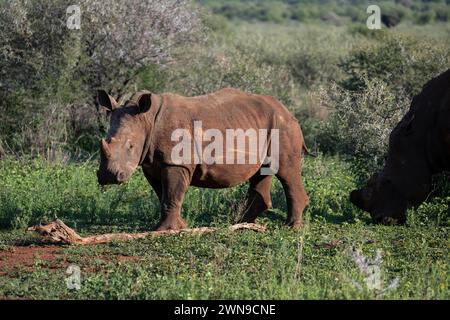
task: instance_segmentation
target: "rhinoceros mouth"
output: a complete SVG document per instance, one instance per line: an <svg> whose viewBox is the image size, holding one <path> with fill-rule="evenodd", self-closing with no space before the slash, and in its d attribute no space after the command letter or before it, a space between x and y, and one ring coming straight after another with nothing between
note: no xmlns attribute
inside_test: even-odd
<svg viewBox="0 0 450 320"><path fill-rule="evenodd" d="M350 194L350 202L352 203L359 208L365 211L369 212L367 204L365 203L363 198L362 195L363 190L361 189L357 189L359 190L353 190Z"/></svg>
<svg viewBox="0 0 450 320"><path fill-rule="evenodd" d="M387 226L400 225L404 225L406 222L406 218L396 218L388 216L378 216L373 218L373 222L376 224L386 225Z"/></svg>
<svg viewBox="0 0 450 320"><path fill-rule="evenodd" d="M124 181L119 181L117 178L117 176L109 172L97 171L97 177L99 185L103 186L108 185L116 185L124 183Z"/></svg>

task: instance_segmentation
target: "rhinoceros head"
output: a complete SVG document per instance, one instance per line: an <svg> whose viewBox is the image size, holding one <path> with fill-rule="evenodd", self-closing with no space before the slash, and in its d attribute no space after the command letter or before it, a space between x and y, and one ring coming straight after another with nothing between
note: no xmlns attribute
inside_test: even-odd
<svg viewBox="0 0 450 320"><path fill-rule="evenodd" d="M402 223L406 222L406 215L407 209L420 203L426 198L429 192L431 183L431 175L424 150L426 143L425 133L420 124L414 123L414 115L408 113L404 118L391 133L389 143L389 149L385 164L382 170L373 176L362 189L353 191L350 195L351 202L363 210L369 212L375 222L385 224Z"/></svg>
<svg viewBox="0 0 450 320"><path fill-rule="evenodd" d="M100 166L97 172L98 181L101 185L122 183L127 181L140 163L146 139L146 126L149 124L145 117L145 113L150 109L151 103L151 93L145 92L138 95L137 98L127 101L123 106L119 107L115 99L102 90L98 90L98 101L99 105L107 109L110 114L110 128L106 139L101 139L100 152Z"/></svg>
<svg viewBox="0 0 450 320"><path fill-rule="evenodd" d="M373 220L377 223L389 224L392 223L404 223L406 219L407 201L404 195L391 179L382 177L382 173L374 175L369 181L365 187L361 189L352 191L350 195L350 199L352 203L361 209L370 213Z"/></svg>
<svg viewBox="0 0 450 320"><path fill-rule="evenodd" d="M426 83L419 94L414 97L409 110L390 134L388 154L384 168L376 175L372 177L364 188L351 192L350 199L354 204L364 210L369 212L376 221L385 223L390 221L404 222L406 218L406 209L416 206L422 202L428 197L431 187L431 176L450 169L450 69Z"/></svg>

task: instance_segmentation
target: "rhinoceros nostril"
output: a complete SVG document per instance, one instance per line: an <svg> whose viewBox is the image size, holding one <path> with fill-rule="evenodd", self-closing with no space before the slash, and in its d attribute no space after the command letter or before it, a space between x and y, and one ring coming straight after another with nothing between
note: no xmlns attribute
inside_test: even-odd
<svg viewBox="0 0 450 320"><path fill-rule="evenodd" d="M120 172L117 174L117 178L118 182L124 182L126 179L126 174L124 172Z"/></svg>

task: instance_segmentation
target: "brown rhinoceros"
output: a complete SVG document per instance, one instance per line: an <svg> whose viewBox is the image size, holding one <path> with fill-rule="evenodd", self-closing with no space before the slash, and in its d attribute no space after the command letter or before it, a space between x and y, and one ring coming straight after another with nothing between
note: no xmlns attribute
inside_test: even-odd
<svg viewBox="0 0 450 320"><path fill-rule="evenodd" d="M242 92L235 89L227 88L204 96L186 97L169 93L156 95L146 91L137 93L121 107L104 91L98 91L98 104L108 109L111 113L110 127L107 138L101 140L101 162L97 175L100 185L121 183L127 181L138 166L142 167L145 176L161 202L161 218L156 230L180 229L188 227L180 213L184 195L190 185L205 188L227 188L249 181L250 183L246 208L240 222L254 222L259 214L271 207L270 189L272 182L272 175L276 175L283 185L288 207L287 225L298 228L302 223L302 213L309 201L301 179L301 151L307 152L300 125L288 109L273 97Z"/></svg>
<svg viewBox="0 0 450 320"><path fill-rule="evenodd" d="M388 155L383 169L378 174L374 174L365 188L353 191L350 196L351 202L360 208L369 212L374 220L385 224L406 222L406 213L407 209L418 205L426 199L430 192L432 175L450 170L450 70L447 71L426 83L421 92L413 98L410 109L390 134Z"/></svg>

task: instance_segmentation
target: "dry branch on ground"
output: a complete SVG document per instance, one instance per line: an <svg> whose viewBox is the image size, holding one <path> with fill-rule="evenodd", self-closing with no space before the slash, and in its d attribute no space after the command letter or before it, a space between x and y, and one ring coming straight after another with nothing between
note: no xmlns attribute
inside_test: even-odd
<svg viewBox="0 0 450 320"><path fill-rule="evenodd" d="M56 220L48 224L28 228L27 231L32 231L37 233L44 237L44 240L54 244L78 244L82 245L95 244L102 244L114 241L128 241L128 240L169 235L175 235L183 233L192 234L207 234L219 230L219 228L213 227L203 227L178 230L155 231L151 231L139 233L116 233L95 235L87 237L80 237L74 230L70 228L60 220L56 218ZM265 226L252 223L240 223L228 227L228 230L234 232L234 231L246 229L258 232L264 232L267 230Z"/></svg>

